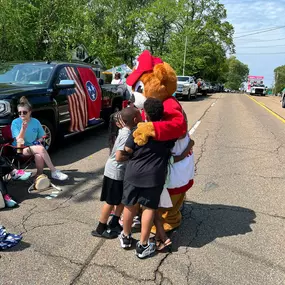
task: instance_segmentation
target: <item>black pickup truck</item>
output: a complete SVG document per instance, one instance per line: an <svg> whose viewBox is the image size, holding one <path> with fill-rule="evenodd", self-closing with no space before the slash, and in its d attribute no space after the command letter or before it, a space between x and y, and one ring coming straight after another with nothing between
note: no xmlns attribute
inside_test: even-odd
<svg viewBox="0 0 285 285"><path fill-rule="evenodd" d="M33 111L32 115L40 121L48 137L47 142L51 149L54 144L56 139L60 136L70 136L98 126L104 123L114 111L120 110L127 99L125 94L119 90L118 86L114 85L100 85L93 70L91 65L78 63L56 62L30 62L26 63L0 63L0 136L2 136L2 128L11 124L12 120L17 117L17 105L21 96L25 96L33 106Z"/></svg>

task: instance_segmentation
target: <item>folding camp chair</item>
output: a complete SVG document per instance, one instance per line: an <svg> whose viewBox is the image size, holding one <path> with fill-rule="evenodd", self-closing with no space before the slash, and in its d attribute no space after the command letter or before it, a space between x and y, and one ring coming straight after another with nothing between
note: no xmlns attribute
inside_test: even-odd
<svg viewBox="0 0 285 285"><path fill-rule="evenodd" d="M2 155L6 157L11 163L13 165L18 169L22 169L25 170L32 167L31 165L34 163L34 155L26 156L22 154L23 149L28 148L27 146L19 147L12 145L14 138L12 137L11 126L10 125L6 126L2 129L2 136L4 140L4 144L2 144L2 146L0 150L0 155ZM48 136L45 136L41 139L43 139L43 145L45 146L46 142L45 141L47 137ZM18 150L22 150L22 151L18 152Z"/></svg>
<svg viewBox="0 0 285 285"><path fill-rule="evenodd" d="M2 130L2 136L4 140L5 143L1 146L0 154L6 157L17 169L21 169L22 168L24 170L28 168L34 160L34 156L25 156L17 150L22 150L27 147L22 147L20 148L12 145L14 139L12 136L11 130L11 126L9 125L5 126Z"/></svg>

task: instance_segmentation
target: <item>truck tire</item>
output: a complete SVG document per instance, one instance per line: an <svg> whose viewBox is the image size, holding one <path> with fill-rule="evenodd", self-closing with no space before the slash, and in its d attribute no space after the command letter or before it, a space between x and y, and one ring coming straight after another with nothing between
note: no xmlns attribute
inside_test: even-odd
<svg viewBox="0 0 285 285"><path fill-rule="evenodd" d="M197 88L194 94L194 98L197 99L197 92L198 94Z"/></svg>
<svg viewBox="0 0 285 285"><path fill-rule="evenodd" d="M47 119L41 118L39 118L39 120L47 136L46 143L47 141L47 150L49 151L53 148L55 144L56 136L54 127L51 122L50 123Z"/></svg>
<svg viewBox="0 0 285 285"><path fill-rule="evenodd" d="M285 97L282 98L282 104L281 102L282 108L285 108Z"/></svg>

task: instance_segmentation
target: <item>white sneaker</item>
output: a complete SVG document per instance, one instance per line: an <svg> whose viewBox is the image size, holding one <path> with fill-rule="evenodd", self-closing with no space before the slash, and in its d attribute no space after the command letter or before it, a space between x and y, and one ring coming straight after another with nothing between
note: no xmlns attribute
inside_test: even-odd
<svg viewBox="0 0 285 285"><path fill-rule="evenodd" d="M51 173L52 178L58 180L63 181L67 179L68 179L68 175L67 175L63 173L59 170L57 170Z"/></svg>

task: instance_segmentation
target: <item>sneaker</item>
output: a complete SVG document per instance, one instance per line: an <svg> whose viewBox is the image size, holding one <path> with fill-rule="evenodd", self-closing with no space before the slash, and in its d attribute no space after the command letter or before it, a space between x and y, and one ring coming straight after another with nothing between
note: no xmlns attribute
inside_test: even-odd
<svg viewBox="0 0 285 285"><path fill-rule="evenodd" d="M108 227L113 231L118 233L119 234L122 232L123 228L120 224L119 224L114 227L112 227L109 223Z"/></svg>
<svg viewBox="0 0 285 285"><path fill-rule="evenodd" d="M111 217L115 215L115 211L112 210L109 216Z"/></svg>
<svg viewBox="0 0 285 285"><path fill-rule="evenodd" d="M58 180L63 181L67 179L68 179L68 175L67 175L63 173L59 170L57 170L51 173L52 178Z"/></svg>
<svg viewBox="0 0 285 285"><path fill-rule="evenodd" d="M18 205L17 202L16 202L7 194L3 196L5 203L5 204L8 208L12 208L17 206Z"/></svg>
<svg viewBox="0 0 285 285"><path fill-rule="evenodd" d="M125 236L123 232L123 230L119 236L118 236L120 241L121 247L124 248L129 248L133 245L132 244L133 239L130 233L128 236Z"/></svg>
<svg viewBox="0 0 285 285"><path fill-rule="evenodd" d="M132 228L139 229L141 228L141 224L140 217L139 216L135 216L133 220Z"/></svg>
<svg viewBox="0 0 285 285"><path fill-rule="evenodd" d="M136 255L141 259L151 256L154 253L156 249L155 243L150 243L150 242L145 246L144 246L138 241L136 245Z"/></svg>
<svg viewBox="0 0 285 285"><path fill-rule="evenodd" d="M24 181L30 178L32 174L31 172L26 172L23 170L15 170L15 172L14 170L12 174L11 172L11 176L13 180L19 180Z"/></svg>
<svg viewBox="0 0 285 285"><path fill-rule="evenodd" d="M104 238L109 239L114 239L118 237L118 233L110 229L106 229L102 234L99 233L95 230L94 229L91 233L92 236Z"/></svg>

